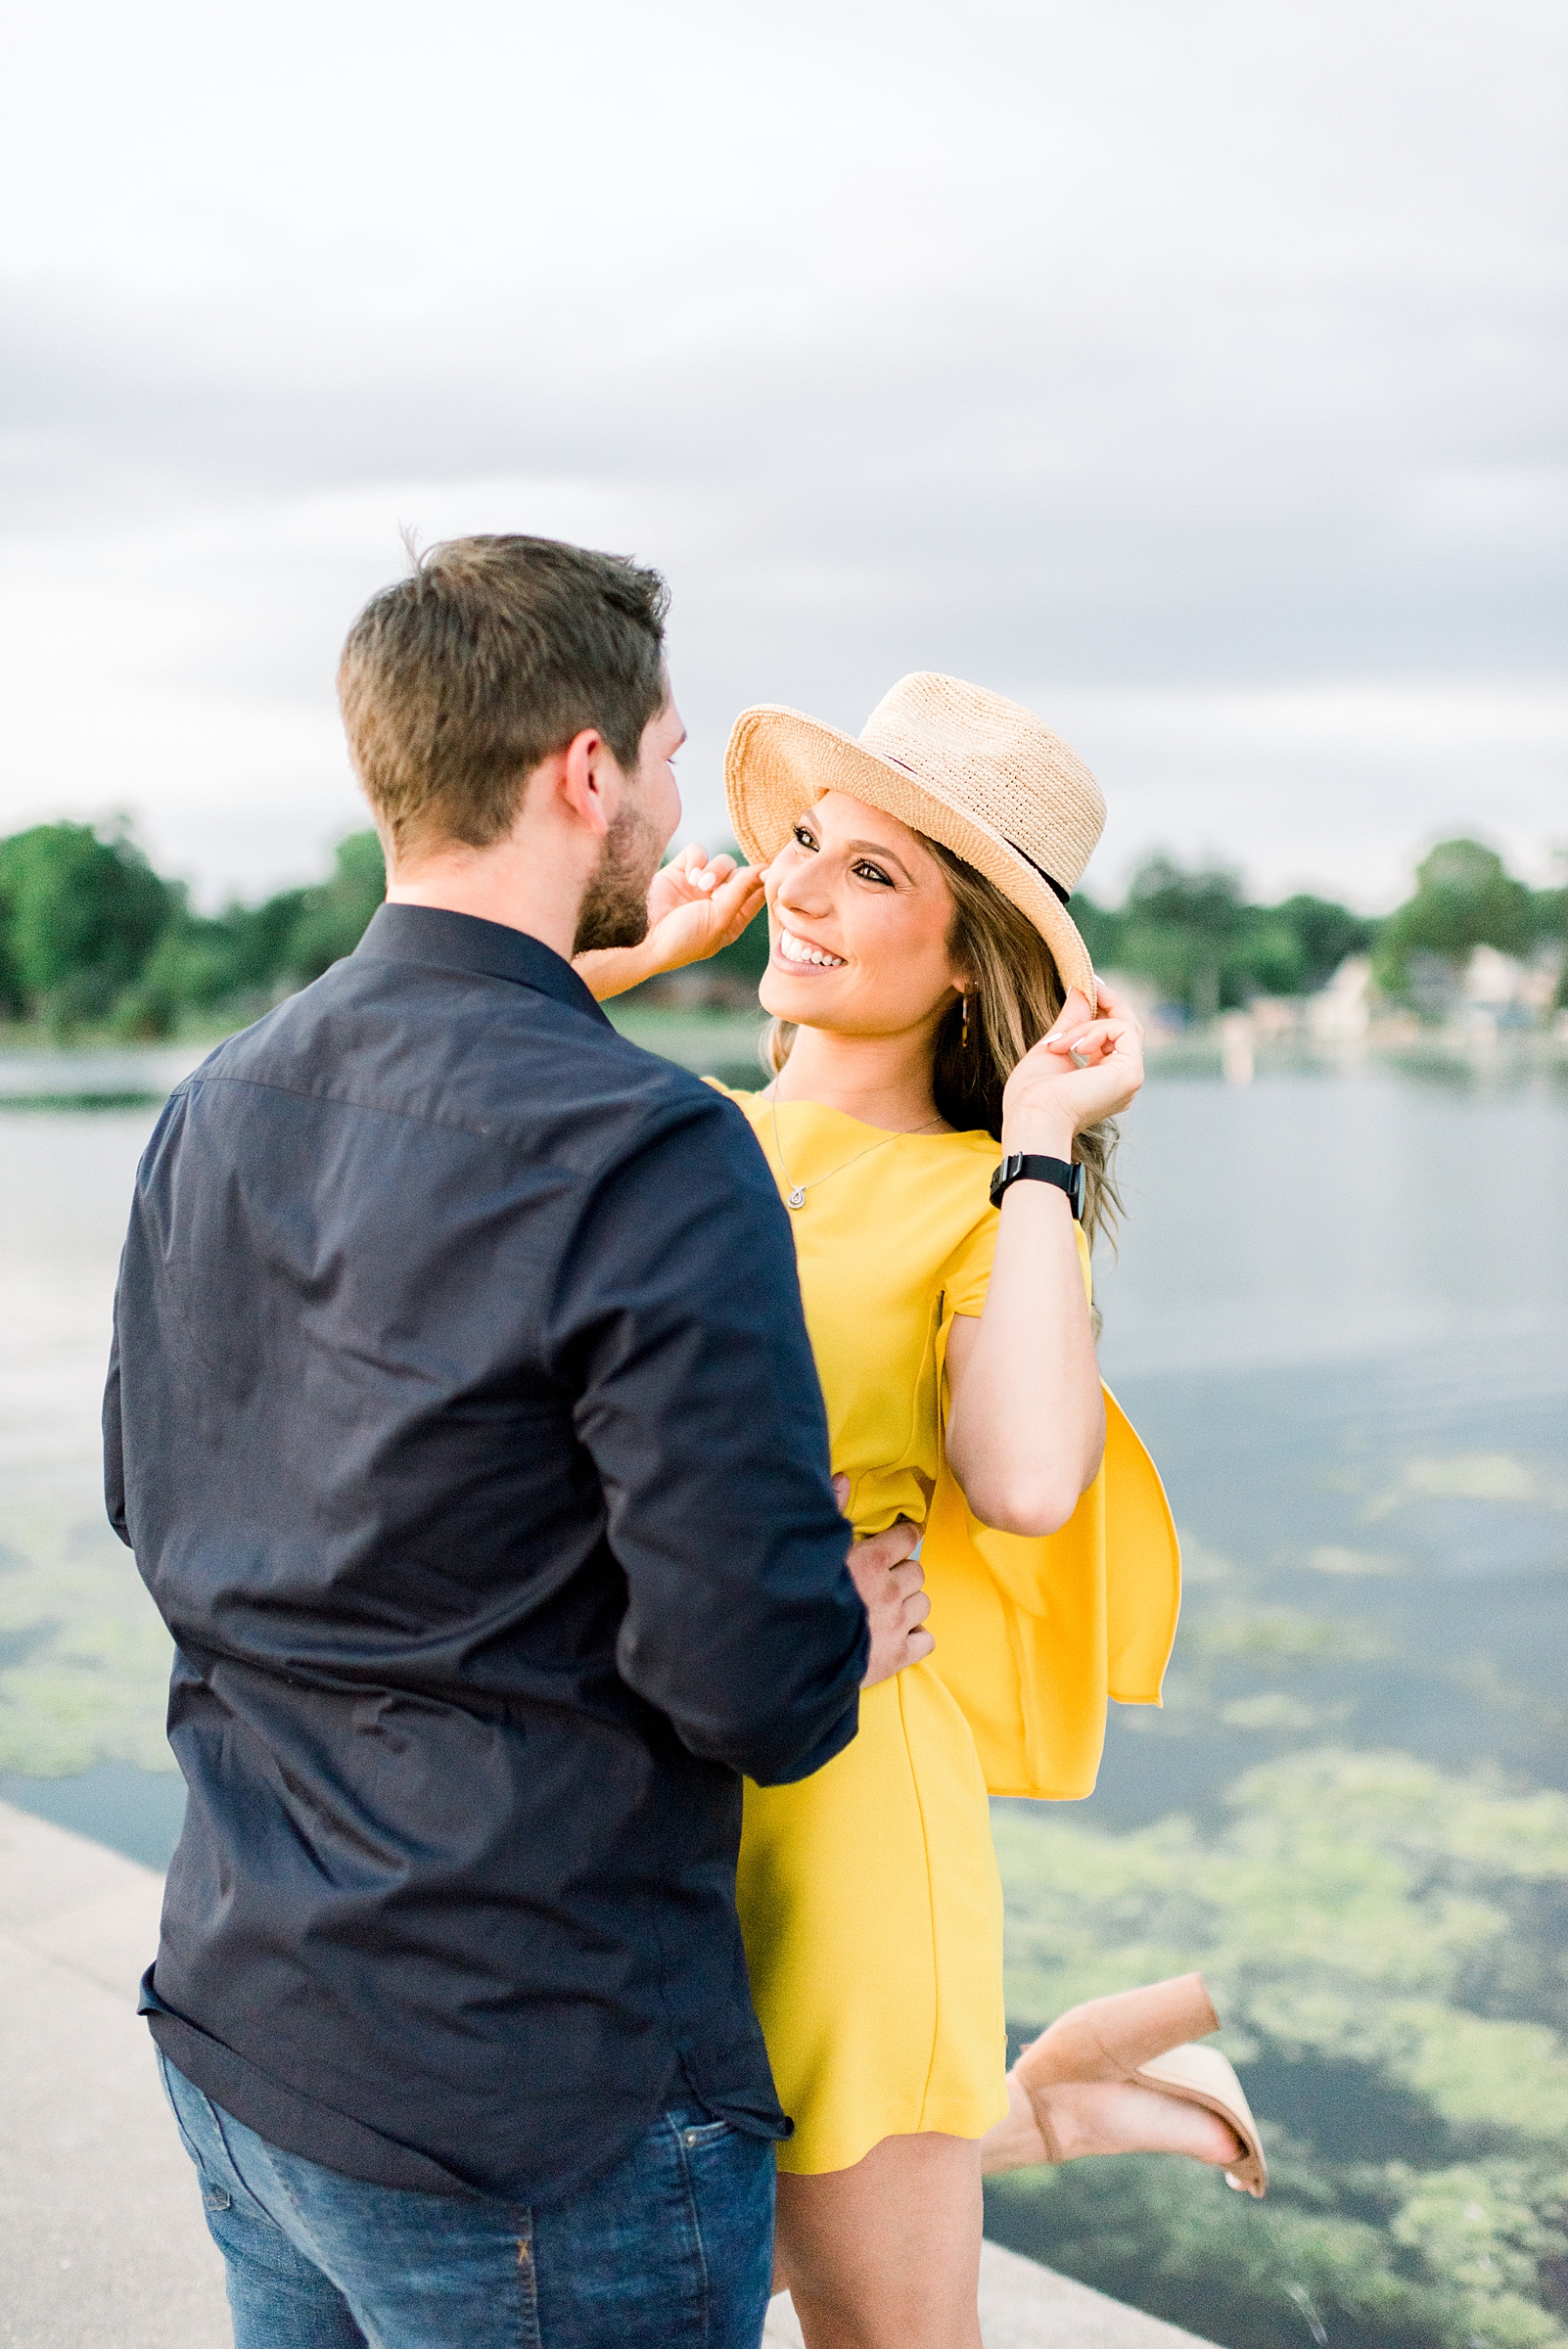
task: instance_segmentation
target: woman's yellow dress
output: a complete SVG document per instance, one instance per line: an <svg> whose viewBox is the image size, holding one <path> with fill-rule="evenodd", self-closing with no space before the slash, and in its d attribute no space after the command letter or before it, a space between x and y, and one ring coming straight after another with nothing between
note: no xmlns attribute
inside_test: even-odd
<svg viewBox="0 0 1568 2349"><path fill-rule="evenodd" d="M806 1204L792 1214L806 1317L826 1401L833 1469L851 1482L847 1513L861 1539L905 1516L920 1522L936 1654L861 1695L859 1735L817 1773L795 1785L747 1789L737 1893L756 2004L793 2138L778 2148L781 2170L810 2174L853 2166L884 2137L930 2130L978 2138L1006 2111L1000 1893L989 1824L989 1791L1073 1798L1092 1790L1108 1696L1155 1704L1175 1627L1178 1566L1169 1511L1148 1456L1108 1397L1107 1462L1068 1527L1046 1542L998 1535L975 1522L943 1460L944 1357L953 1316L982 1313L999 1223L988 1194L999 1148L987 1133L889 1136L819 1104L781 1103L775 1113L758 1094L736 1094L781 1184L806 1186Z"/></svg>

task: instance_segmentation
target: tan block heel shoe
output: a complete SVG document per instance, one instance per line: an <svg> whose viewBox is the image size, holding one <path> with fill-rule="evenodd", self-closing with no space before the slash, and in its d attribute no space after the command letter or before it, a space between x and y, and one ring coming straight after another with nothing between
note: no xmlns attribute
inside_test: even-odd
<svg viewBox="0 0 1568 2349"><path fill-rule="evenodd" d="M1268 2185L1267 2163L1248 2101L1231 2064L1217 2050L1190 2044L1220 2028L1201 1974L1193 1974L1086 2002L1065 2012L1020 2055L1012 2073L1028 2096L1048 2153L1057 2158L1043 2101L1035 2092L1056 2083L1131 2082L1213 2111L1233 2130L1245 2148L1243 2156L1224 2170L1228 2185L1262 2199Z"/></svg>

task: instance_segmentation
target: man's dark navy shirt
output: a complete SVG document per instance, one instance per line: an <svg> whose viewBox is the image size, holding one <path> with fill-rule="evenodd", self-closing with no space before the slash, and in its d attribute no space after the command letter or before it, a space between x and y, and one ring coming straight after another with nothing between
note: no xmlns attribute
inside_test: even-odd
<svg viewBox="0 0 1568 2349"><path fill-rule="evenodd" d="M745 1120L713 1089L621 1038L565 961L526 935L450 911L385 905L350 958L212 1055L168 1102L141 1165L121 1271L105 1420L109 1508L176 1640L168 1728L190 1794L143 2004L165 2054L216 2102L279 2145L350 2175L398 2187L549 2199L612 2164L677 2096L757 2134L785 2134L748 1987L733 1896L743 1773L773 1783L811 1773L853 1736L867 1637L829 1480L825 1417L802 1316L788 1220Z"/></svg>

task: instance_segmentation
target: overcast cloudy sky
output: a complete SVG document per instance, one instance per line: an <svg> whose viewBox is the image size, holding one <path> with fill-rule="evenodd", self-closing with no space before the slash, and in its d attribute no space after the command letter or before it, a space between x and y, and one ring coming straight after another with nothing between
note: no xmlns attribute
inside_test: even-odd
<svg viewBox="0 0 1568 2349"><path fill-rule="evenodd" d="M192 0L61 1L12 17L0 220L6 337L0 596L7 734L0 823L128 807L157 858L213 896L307 876L359 811L338 733L331 679L356 605L402 565L396 530L530 530L640 554L672 580L674 680L693 734L680 770L695 836L721 830L718 761L730 718L748 700L782 700L856 729L887 684L912 667L954 670L1029 702L1092 763L1113 812L1087 886L1108 896L1150 846L1226 857L1268 891L1317 883L1374 906L1403 894L1413 854L1447 831L1479 828L1544 880L1568 837L1563 312L1568 12L1559 0L969 0L727 5L274 0L265 12Z"/></svg>

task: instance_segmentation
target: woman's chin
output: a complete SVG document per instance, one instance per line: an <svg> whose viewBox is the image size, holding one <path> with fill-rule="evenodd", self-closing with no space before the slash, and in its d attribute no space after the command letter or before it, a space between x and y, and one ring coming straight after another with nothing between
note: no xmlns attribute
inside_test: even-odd
<svg viewBox="0 0 1568 2349"><path fill-rule="evenodd" d="M826 974L817 979L807 979L781 972L774 965L765 973L759 989L761 1005L769 1015L794 1024L809 1025L817 1022L828 1009L835 992Z"/></svg>

